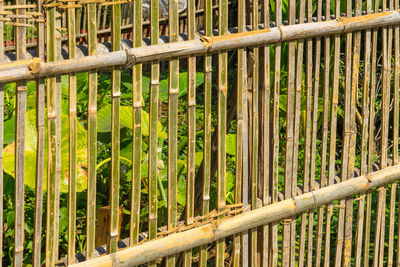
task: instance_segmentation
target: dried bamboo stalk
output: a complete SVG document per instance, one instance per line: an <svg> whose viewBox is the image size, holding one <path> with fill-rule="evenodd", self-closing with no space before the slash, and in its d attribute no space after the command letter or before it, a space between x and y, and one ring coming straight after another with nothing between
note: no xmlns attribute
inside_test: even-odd
<svg viewBox="0 0 400 267"><path fill-rule="evenodd" d="M368 142L368 172L372 172L373 161L374 151L374 142L375 110L376 88L377 81L376 77L377 57L377 47L378 33L377 29L372 29L372 37L371 68L371 81L370 104L370 114ZM372 202L372 193L368 191L367 198L366 213L366 217L364 250L364 265L369 265L370 237L371 222ZM378 12L379 4L377 0L375 3L374 12ZM379 205L376 206L379 208Z"/></svg>
<svg viewBox="0 0 400 267"><path fill-rule="evenodd" d="M15 130L15 197L14 242L14 266L22 266L23 262L24 238L24 174L25 135L25 125L27 93L26 82L18 81L16 87ZM25 59L26 47L26 27L15 27L16 54L17 60L21 60ZM17 15L23 16L25 13L25 9L17 9ZM25 4L25 0L17 0L15 4L23 5ZM17 23L25 23L25 19L18 19Z"/></svg>
<svg viewBox="0 0 400 267"><path fill-rule="evenodd" d="M225 197L226 191L226 115L227 106L228 80L228 64L227 52L223 50L218 52L218 94L217 127L218 136L217 141L218 145L217 160L218 164L217 181L217 206L219 213L225 210L226 201ZM222 35L226 34L228 27L228 0L219 0L219 15L218 20L219 34ZM225 243L224 238L216 241L216 266L224 267L225 249Z"/></svg>
<svg viewBox="0 0 400 267"><path fill-rule="evenodd" d="M286 130L286 149L285 162L286 160L285 169L284 194L285 199L292 197L293 195L292 189L293 163L294 129L294 107L295 73L295 41L290 41L288 44L288 64L287 99ZM282 266L288 266L291 261L291 242L293 242L291 233L293 224L291 223L294 218L290 218L288 221L282 222L283 226L282 247ZM289 1L288 18L289 25L294 24L295 20L296 6L295 1L291 0Z"/></svg>
<svg viewBox="0 0 400 267"><path fill-rule="evenodd" d="M194 213L195 180L195 159L196 137L196 57L191 55L188 59L188 96L187 100L188 108L188 136L187 159L187 178L186 201L186 224L189 225L193 223ZM190 0L188 3L188 15L187 19L188 23L188 39L190 40L195 38L196 30L196 18L195 14L196 4L194 0ZM184 266L192 266L192 251L189 250L184 252ZM176 13L176 21L179 21L178 7L175 5Z"/></svg>
<svg viewBox="0 0 400 267"><path fill-rule="evenodd" d="M178 105L179 83L179 58L172 58L169 62L169 77L168 106L168 229L171 230L175 228L177 223L177 202L178 186L177 165L178 149L177 151L178 129ZM178 1L168 1L169 17L169 34L170 42L177 42L179 30L178 25L179 21L178 14ZM167 266L175 266L175 255L170 255L167 260ZM189 198L187 197L186 214L190 213L192 210L191 204ZM188 253L184 253L184 258L183 258L185 266L187 266L186 257ZM187 192L186 196L188 197L190 193L190 189L187 188ZM188 166L188 178L189 176L189 164ZM191 131L189 127L187 131ZM188 81L191 79L188 76ZM155 23L159 21L152 21ZM187 180L187 187L189 183ZM188 140L189 143L192 140Z"/></svg>
<svg viewBox="0 0 400 267"><path fill-rule="evenodd" d="M120 163L120 101L121 101L120 97L121 93L120 89L121 81L121 71L120 67L113 67L111 75L112 91L111 116L111 129L112 133L111 140L111 166L110 189L110 219L108 244L107 248L109 253L113 253L117 251L118 238L119 212ZM116 51L120 50L121 36L121 4L116 4L111 6L112 28L112 51ZM105 23L104 19L103 23Z"/></svg>
<svg viewBox="0 0 400 267"><path fill-rule="evenodd" d="M371 30L366 30L365 35L364 67L364 80L363 84L362 105L362 117L361 150L361 174L363 175L368 172L367 155L368 157L368 149L369 113L369 108L370 76L371 71L370 67L371 59ZM366 195L362 193L359 198L358 206L357 219L355 242L355 266L361 266L362 254L363 234L365 207L365 199ZM371 1L369 0L366 3L366 7L367 13L371 13Z"/></svg>
<svg viewBox="0 0 400 267"><path fill-rule="evenodd" d="M134 245L139 241L140 221L140 211L141 189L141 168L137 168L134 166L141 166L142 148L142 92L142 64L138 63L133 66L132 82L133 86L133 131L132 160L133 164L132 168L132 189L131 196L130 241L130 245ZM140 47L142 44L142 1L136 1L132 4L133 26L132 31L133 47Z"/></svg>
<svg viewBox="0 0 400 267"><path fill-rule="evenodd" d="M279 106L280 84L281 68L280 70L281 60L281 43L276 43L275 46L274 73L273 103L272 114L272 130L273 134L272 139L272 179L271 183L272 187L272 203L276 203L278 200L278 193L279 165L279 133L280 129L279 122ZM277 221L271 224L271 259L271 266L278 266L278 228ZM277 0L275 6L276 26L280 27L282 23L282 4L281 0Z"/></svg>
<svg viewBox="0 0 400 267"><path fill-rule="evenodd" d="M48 164L47 199L46 250L46 263L53 266L57 259L57 249L58 247L56 234L57 232L56 204L56 188L58 176L57 175L57 133L56 135L57 125L56 81L56 77L47 79L47 111L48 133L48 158L49 166ZM55 34L56 22L56 12L55 8L47 9L47 27L46 25L47 33L47 61L56 61L56 50L57 50Z"/></svg>
<svg viewBox="0 0 400 267"><path fill-rule="evenodd" d="M90 70L88 76L88 89L89 93L88 112L88 178L87 201L87 239L86 243L87 257L89 259L94 257L95 243L96 213L96 175L97 153L97 70ZM88 40L88 50L89 55L95 55L97 51L96 16L96 4L89 4L85 7L87 8Z"/></svg>
<svg viewBox="0 0 400 267"><path fill-rule="evenodd" d="M259 47L254 47L252 53L254 60L254 64L252 64L252 80L251 78L252 84L250 88L251 100L251 107L249 107L251 114L251 164L250 174L251 178L251 209L257 209L258 188L259 158L258 156L259 152L259 112L258 107L259 103L259 94L258 96L259 88ZM257 229L254 228L249 231L251 240L250 245L250 266L257 266ZM253 0L252 3L251 20L252 30L258 30L259 20L259 9L258 0Z"/></svg>
<svg viewBox="0 0 400 267"><path fill-rule="evenodd" d="M237 118L236 152L236 167L235 171L236 175L235 180L235 203L242 203L245 205L246 201L243 200L243 164L244 164L243 160L244 142L243 137L244 129L243 110L243 101L244 95L248 93L245 90L245 81L246 77L244 65L246 61L244 49L238 49L237 78ZM232 265L235 267L241 266L241 255L244 262L246 262L248 257L248 252L247 247L241 246L241 242L244 242L243 239L246 235L236 234L234 238L233 260ZM245 17L245 0L238 0L238 32L244 32L246 24Z"/></svg>
<svg viewBox="0 0 400 267"><path fill-rule="evenodd" d="M209 54L205 54L204 63L204 124L203 157L203 172L202 205L202 215L206 215L209 211L210 193L211 159L211 106L212 98L211 100L212 84L212 56ZM212 13L212 0L204 0L205 12L204 18L205 22L205 35L211 37L212 35L213 24ZM199 266L203 267L207 266L207 245L201 246L199 261Z"/></svg>
<svg viewBox="0 0 400 267"><path fill-rule="evenodd" d="M157 165L157 144L158 122L159 88L159 61L153 61L151 67L150 98L149 131L149 162L148 166L149 178L149 221L148 225L149 233L149 240L155 239L157 236L157 204L158 200L157 193L157 178L158 174ZM155 46L158 42L159 34L159 0L151 0L150 3L151 8L150 11L150 34L151 44ZM173 136L174 132L170 127L170 117L169 117L168 125L169 129L168 138L168 150L171 151L170 147L171 133ZM170 168L168 168L168 180L173 179ZM169 201L171 197L170 184L169 182L168 189L169 193L168 195ZM153 260L149 265L154 267L157 265ZM170 107L174 105L169 104L168 115L171 116ZM169 102L171 102L170 95L169 91ZM169 209L173 209L173 207L169 207ZM172 205L175 203L168 203Z"/></svg>
<svg viewBox="0 0 400 267"><path fill-rule="evenodd" d="M393 166L399 163L398 155L399 151L398 149L399 145L398 141L399 137L399 97L400 83L399 79L400 61L400 48L399 44L400 32L398 24L394 28L394 43L395 41L394 48L394 104L393 127L393 142L394 140L393 149ZM400 240L398 237L397 242L396 264L400 263ZM399 1L395 0L394 7L395 9L399 9ZM398 215L398 220L400 220L400 216Z"/></svg>
<svg viewBox="0 0 400 267"><path fill-rule="evenodd" d="M330 203L338 198L343 199L372 188L390 183L400 178L400 166L395 165L376 172L332 185L279 202L226 219L218 223L213 223L178 233L162 238L145 243L140 246L131 247L111 255L107 255L78 264L72 266L109 266L113 264L116 266L137 265L142 264L155 259L180 252L206 243L210 243L246 230L270 223L275 220L286 218L305 211L311 208L316 207Z"/></svg>
<svg viewBox="0 0 400 267"><path fill-rule="evenodd" d="M36 79L36 88L37 92L36 97L36 109L37 131L38 135L37 144L36 171L35 190L34 236L33 239L33 255L32 266L40 266L41 262L41 250L42 228L43 200L43 186L44 164L45 138L45 121L44 117L45 111L45 83L43 78ZM38 57L42 60L44 60L45 40L45 31L43 23L37 23L37 45L36 49ZM42 7L43 1L37 1L37 12L43 12ZM0 121L3 121L3 115L1 115ZM1 139L0 146L2 146L3 142ZM3 129L0 129L0 132L3 133ZM0 39L0 44L4 43ZM0 113L4 114L1 110ZM0 54L2 54L1 50ZM1 191L0 195L2 195Z"/></svg>

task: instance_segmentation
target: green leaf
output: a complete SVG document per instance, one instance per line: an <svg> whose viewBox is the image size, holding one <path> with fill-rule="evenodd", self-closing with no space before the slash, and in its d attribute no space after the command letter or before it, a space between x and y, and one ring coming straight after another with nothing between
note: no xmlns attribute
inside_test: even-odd
<svg viewBox="0 0 400 267"><path fill-rule="evenodd" d="M35 188L36 173L36 158L37 142L36 119L36 114L34 109L26 113L25 136L25 175L24 180L26 185L32 188ZM78 135L77 154L77 167L78 171L77 186L77 192L84 191L87 187L87 175L86 171L87 161L87 131L78 123L77 131ZM64 193L68 192L68 181L69 159L69 120L67 115L61 115L62 122L61 135L61 171L60 190ZM15 173L15 145L14 141L4 148L4 171L14 177ZM43 187L45 191L47 187L47 126L45 131L46 135L45 139L46 141L45 147Z"/></svg>
<svg viewBox="0 0 400 267"><path fill-rule="evenodd" d="M97 128L99 132L111 132L111 105L109 104L103 107L97 114L98 121ZM126 106L120 106L120 128L126 127L129 129L133 130L133 122L132 115L133 111L132 107ZM143 136L149 136L149 115L146 111L142 110L142 132ZM166 139L168 134L162 131L162 126L161 122L158 122L158 137L162 139Z"/></svg>
<svg viewBox="0 0 400 267"><path fill-rule="evenodd" d="M186 72L182 72L180 73L179 74L179 92L178 97L181 97L187 94L188 84L188 73ZM168 101L168 97L169 85L168 78L160 81L159 88L159 97L162 102ZM196 72L196 88L202 84L204 83L204 73L200 72Z"/></svg>
<svg viewBox="0 0 400 267"><path fill-rule="evenodd" d="M227 134L226 137L226 152L227 154L232 156L236 156L236 134Z"/></svg>

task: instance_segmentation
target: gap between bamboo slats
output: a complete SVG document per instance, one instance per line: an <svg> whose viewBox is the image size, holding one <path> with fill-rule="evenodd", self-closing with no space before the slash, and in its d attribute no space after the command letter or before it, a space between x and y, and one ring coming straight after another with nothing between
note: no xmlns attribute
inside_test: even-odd
<svg viewBox="0 0 400 267"><path fill-rule="evenodd" d="M4 135L0 134L0 196L3 196L4 191L4 187L3 185L4 181L3 166L3 151ZM4 118L4 86L0 83L0 133L4 132L4 128L3 124ZM3 16L4 15L0 15L0 44L4 43L4 37L3 33L6 32L7 37L8 35L6 29L2 20ZM4 220L4 210L3 197L0 200L0 223L2 224ZM4 46L0 45L0 64L4 59ZM3 240L4 238L3 231L0 231L0 250L3 251ZM0 0L0 11L2 11L4 4L3 0ZM3 257L1 252L0 257L0 267L2 267L2 263Z"/></svg>
<svg viewBox="0 0 400 267"><path fill-rule="evenodd" d="M108 266L112 265L116 266L139 265L158 258L172 255L203 244L210 243L246 230L270 223L275 220L283 219L316 207L330 203L338 199L343 199L362 192L391 183L400 178L400 165L395 165L375 172L309 192L304 194L263 207L214 223L209 224L145 243L139 246L131 247L113 254L100 257L71 266Z"/></svg>

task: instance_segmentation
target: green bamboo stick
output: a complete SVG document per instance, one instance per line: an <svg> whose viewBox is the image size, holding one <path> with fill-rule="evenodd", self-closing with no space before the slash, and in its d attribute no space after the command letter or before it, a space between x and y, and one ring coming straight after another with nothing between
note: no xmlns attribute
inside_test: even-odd
<svg viewBox="0 0 400 267"><path fill-rule="evenodd" d="M217 142L218 146L217 161L218 170L217 175L218 180L217 184L217 207L219 212L225 210L226 201L225 197L226 191L226 119L228 82L227 80L228 76L227 67L228 69L227 60L227 51L218 51L218 83L217 128L218 135ZM228 30L228 0L219 0L219 36L226 34ZM216 241L216 266L224 267L225 249L225 243L224 239Z"/></svg>
<svg viewBox="0 0 400 267"><path fill-rule="evenodd" d="M196 137L196 57L191 55L188 59L188 92L187 96L188 112L187 116L188 122L188 135L187 158L187 174L186 197L186 224L189 225L193 223L194 213L195 180L195 159ZM196 32L196 15L195 17L196 5L195 0L189 0L187 10L188 15L187 19L188 23L188 39L190 40L195 38ZM192 250L184 251L184 266L192 266ZM179 20L179 14L175 16L177 27ZM179 83L179 69L176 80L177 79ZM176 14L178 10L176 6ZM176 28L176 32L180 31Z"/></svg>
<svg viewBox="0 0 400 267"><path fill-rule="evenodd" d="M211 157L211 105L212 79L212 56L206 53L204 61L204 126L203 149L203 174L202 211L202 215L206 215L209 211L210 193ZM205 36L212 36L213 25L212 16L213 7L212 6L212 0L204 0L205 12L204 10L205 30ZM207 245L202 245L200 249L199 262L199 266L203 267L207 266Z"/></svg>
<svg viewBox="0 0 400 267"><path fill-rule="evenodd" d="M0 134L0 196L3 196L4 191L4 187L3 182L4 184L3 163L3 151L4 135ZM5 133L4 132L4 123L3 125L4 117L4 85L0 83L0 133ZM7 36L7 28L4 27L3 19L3 15L0 15L0 44L3 44L4 42L4 32ZM3 213L4 209L3 198L0 198L0 224L3 224L4 218ZM0 63L4 60L4 46L0 45ZM3 231L0 231L0 250L3 251ZM0 0L0 11L3 11L4 1ZM2 266L2 252L0 255L0 267Z"/></svg>
<svg viewBox="0 0 400 267"><path fill-rule="evenodd" d="M44 78L36 79L36 88L37 92L36 97L36 114L38 139L37 144L36 173L35 188L35 202L34 225L33 248L33 255L32 266L40 266L41 262L41 250L42 228L43 200L43 182L44 168L45 134L45 122L44 118L45 110L45 87ZM44 61L45 38L44 25L43 23L37 23L37 48L36 46L37 56ZM43 1L37 1L37 11L42 12L42 7ZM0 134L4 131L0 129ZM1 39L0 43L2 43Z"/></svg>
<svg viewBox="0 0 400 267"><path fill-rule="evenodd" d="M76 225L76 206L77 208L76 198L77 165L77 129L76 88L76 84L77 82L75 73L71 73L69 77L69 179L68 188L69 186L68 195L68 247L68 264L73 264L75 261L75 247ZM76 17L75 8L70 8L67 10L68 20L68 40L69 58L74 58L76 55L76 24L75 26Z"/></svg>
<svg viewBox="0 0 400 267"><path fill-rule="evenodd" d="M97 154L97 69L89 71L88 89L89 93L88 112L88 178L87 201L87 239L86 243L87 257L89 259L94 257L95 245L96 212L96 176ZM96 16L96 5L92 3L87 5L88 45L89 55L95 55L97 51Z"/></svg>
<svg viewBox="0 0 400 267"><path fill-rule="evenodd" d="M117 252L119 216L119 188L120 184L119 180L120 176L120 100L120 96L121 72L120 67L113 67L112 72L112 112L111 117L112 125L111 164L110 191L110 229L107 249L109 253ZM114 4L112 7L112 51L116 51L120 50L121 42L121 4Z"/></svg>
<svg viewBox="0 0 400 267"><path fill-rule="evenodd" d="M178 190L177 186L178 182L177 169L177 159L178 121L178 105L179 83L179 58L172 58L169 62L169 81L168 104L168 229L171 230L176 227L177 219L177 198ZM178 1L168 1L169 17L169 34L170 42L177 42L178 40L179 29L178 6ZM187 214L191 212L190 201L188 197L190 197L189 180L187 182L187 193L186 210ZM172 255L167 258L167 266L175 266L176 256ZM187 264L186 259L187 253L184 253L184 263ZM188 164L188 179L190 169ZM189 127L187 131L191 131Z"/></svg>
<svg viewBox="0 0 400 267"><path fill-rule="evenodd" d="M138 63L133 66L133 135L132 160L133 164L132 177L131 210L130 227L130 245L134 245L138 242L140 227L140 216L141 170L141 165L142 143L142 105L142 64ZM135 1L132 5L133 21L134 21L132 29L133 41L133 47L140 47L142 44L142 1Z"/></svg>
<svg viewBox="0 0 400 267"><path fill-rule="evenodd" d="M47 109L48 131L48 163L47 200L47 220L46 243L46 264L53 266L57 259L57 252L58 248L56 232L57 233L56 215L57 205L56 201L57 172L57 117L56 84L56 78L47 78ZM56 50L57 48L55 35L56 25L56 8L51 8L46 11L47 25L47 62L56 61Z"/></svg>
<svg viewBox="0 0 400 267"><path fill-rule="evenodd" d="M157 180L157 134L159 95L159 61L153 61L151 66L150 99L150 107L149 130L150 134L149 139L149 163L148 167L149 175L149 224L148 228L149 230L149 240L153 239L157 237ZM154 45L158 43L159 33L159 0L151 0L150 3L151 8L150 11L150 32L151 44ZM170 168L168 168L168 175L172 174ZM151 266L155 266L155 262L151 262ZM170 138L171 133L167 134ZM171 197L169 193L167 197Z"/></svg>

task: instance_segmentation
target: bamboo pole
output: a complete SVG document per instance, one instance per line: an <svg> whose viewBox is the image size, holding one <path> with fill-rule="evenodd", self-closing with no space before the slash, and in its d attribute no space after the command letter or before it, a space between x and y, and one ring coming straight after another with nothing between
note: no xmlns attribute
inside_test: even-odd
<svg viewBox="0 0 400 267"><path fill-rule="evenodd" d="M295 76L295 41L290 41L288 44L288 65L287 70L288 74L287 89L287 99L286 130L286 149L285 162L286 160L285 169L284 194L285 199L293 196L292 188L293 164L293 156L294 137L293 139L294 133L294 98ZM292 223L293 217L285 221L282 222L283 226L282 247L282 266L286 266L290 265L291 259L291 242L293 242L291 233L293 224ZM290 26L295 23L296 7L295 1L291 0L289 2L288 15L289 19L288 21Z"/></svg>
<svg viewBox="0 0 400 267"><path fill-rule="evenodd" d="M96 213L96 175L97 153L97 70L95 69L88 72L88 89L89 93L88 112L88 178L87 201L87 247L86 247L88 259L94 257L95 243ZM88 36L88 45L89 55L95 55L97 51L96 16L96 5L91 3L86 6L87 12Z"/></svg>
<svg viewBox="0 0 400 267"><path fill-rule="evenodd" d="M196 57L191 55L188 59L188 96L187 100L188 110L188 136L187 159L187 178L186 201L186 224L189 225L193 223L194 213L195 180L195 160L196 138ZM196 18L195 14L196 4L194 0L190 0L188 3L188 15L187 19L188 23L188 39L190 40L195 38L196 30ZM192 251L189 250L184 252L184 266L192 266ZM176 15L176 20L179 21L179 14ZM177 12L178 7L175 7Z"/></svg>
<svg viewBox="0 0 400 267"><path fill-rule="evenodd" d="M133 73L132 77L133 89L133 134L132 157L133 166L132 173L131 212L130 225L130 245L134 245L139 241L140 221L140 211L141 189L141 168L137 168L136 166L141 166L142 148L142 103L142 64L138 63L133 66ZM133 24L132 33L133 47L140 47L142 44L142 1L136 1L132 4Z"/></svg>
<svg viewBox="0 0 400 267"><path fill-rule="evenodd" d="M113 254L100 257L71 266L108 266L112 265L117 266L139 265L155 259L180 252L203 244L210 243L246 230L270 223L275 220L286 218L305 211L309 209L330 203L337 199L342 199L367 190L390 183L400 178L400 166L397 165L386 168L382 170L332 185L279 202L236 216L214 223L209 224L145 243L139 246L131 247Z"/></svg>
<svg viewBox="0 0 400 267"><path fill-rule="evenodd" d="M24 179L25 174L24 170L25 168L24 164L25 146L25 126L27 94L27 90L26 83L22 81L18 81L16 87L16 103L15 112L16 116L15 125L15 193L14 238L14 259L13 266L22 266L23 262L24 238ZM15 29L16 53L17 60L21 60L25 59L26 47L26 28L17 26ZM25 15L25 9L18 9L16 14L21 16ZM15 4L23 5L25 4L25 0L17 0ZM23 24L25 23L25 19L18 19L17 22Z"/></svg>
<svg viewBox="0 0 400 267"><path fill-rule="evenodd" d="M394 49L394 104L393 127L393 138L394 142L393 147L394 145L393 152L394 155L393 160L393 165L397 165L399 162L398 155L399 151L398 149L399 145L398 141L399 137L399 98L400 82L399 78L400 62L400 47L399 43L400 33L400 29L397 24L394 28L394 42L395 40ZM397 239L397 244L396 263L399 264L400 260L400 238ZM395 9L399 9L399 1L395 0L394 7ZM400 213L398 213L398 219L400 222Z"/></svg>
<svg viewBox="0 0 400 267"><path fill-rule="evenodd" d="M363 175L368 172L368 167L367 160L368 154L369 114L370 116L369 107L369 99L371 72L370 66L371 60L371 30L367 30L365 33L365 41L364 66L364 81L363 85L362 108L362 117L361 150L361 174ZM366 194L362 193L359 197L359 203L357 215L357 220L355 242L355 266L361 266L362 254L363 234L365 207L365 200ZM368 14L372 12L371 0L366 1L366 10ZM366 224L370 222L366 222Z"/></svg>
<svg viewBox="0 0 400 267"><path fill-rule="evenodd" d="M178 150L177 152L178 129L178 105L179 83L179 58L172 58L169 62L169 81L168 104L168 229L171 230L175 228L177 223L177 201L178 187L177 164ZM169 33L170 43L178 41L179 28L178 7L178 1L168 1L169 17ZM192 208L190 198L189 180L187 180L187 185L186 214L190 214L192 212ZM172 255L167 258L167 266L175 266L176 257ZM184 253L184 258L183 258L185 266L186 266L188 258L187 259L188 253ZM188 150L188 159L191 158ZM194 140L188 140L188 143L192 142ZM189 176L189 164L188 166L188 178ZM158 24L158 20L153 22ZM188 131L192 130L189 127ZM190 80L191 76L187 78ZM188 95L190 94L188 90Z"/></svg>
<svg viewBox="0 0 400 267"><path fill-rule="evenodd" d="M57 259L58 241L56 234L57 233L58 221L56 217L57 213L57 192L56 185L57 187L59 177L57 173L57 156L58 152L57 145L57 107L56 84L56 77L47 78L47 112L48 134L48 163L47 198L47 210L46 253L46 264L49 266L53 266ZM47 16L47 36L46 40L47 46L47 61L55 61L57 58L56 31L55 33L56 25L56 8L51 8L47 10L46 18Z"/></svg>
<svg viewBox="0 0 400 267"><path fill-rule="evenodd" d="M118 241L119 209L120 165L120 96L121 72L120 67L117 66L112 68L111 79L112 86L111 121L112 134L111 141L112 141L111 148L111 166L110 189L110 219L108 244L107 248L110 253L116 252L118 248L117 245ZM121 36L121 4L116 4L111 7L112 19L112 51L116 51L120 50Z"/></svg>
<svg viewBox="0 0 400 267"><path fill-rule="evenodd" d="M159 61L155 60L151 65L150 99L149 138L149 165L148 163L149 191L149 213L148 217L149 221L148 226L149 236L149 240L155 239L157 236L157 204L158 200L157 191L157 150L158 116L159 94ZM150 0L150 7L151 5L150 14L151 23L150 26L150 36L152 45L156 45L159 37L159 0ZM171 118L169 118L168 125L169 130L168 137L168 151L171 152L170 144L172 132L173 130L170 128ZM168 167L168 180L173 179L171 170ZM168 187L169 195L168 193L169 202L171 197L170 181ZM170 102L168 111L170 117L171 115L170 110L172 105ZM156 265L154 261L148 265L156 267ZM169 92L169 103L171 100L171 89ZM169 207L169 210L174 209L174 207ZM176 203L168 203L172 205Z"/></svg>
<svg viewBox="0 0 400 267"><path fill-rule="evenodd" d="M235 199L235 203L243 203L244 207L246 202L243 198L243 186L244 182L243 171L244 161L243 163L244 139L244 135L243 137L244 129L243 109L244 107L243 102L246 94L245 89L245 83L246 77L245 70L246 54L244 49L238 49L237 78L237 119L236 149L236 156ZM241 266L241 258L242 256L242 266L248 266L243 263L248 262L248 250L246 245L248 241L243 239L248 236L245 234L238 234L234 236L233 265L235 267ZM245 0L238 0L238 32L244 32L246 24L245 15ZM242 246L243 242L245 246Z"/></svg>
<svg viewBox="0 0 400 267"><path fill-rule="evenodd" d="M164 44L147 46L129 49L128 51L122 51L96 56L92 56L51 63L30 62L15 66L11 70L5 67L0 70L0 83L6 83L21 80L31 79L44 76L66 74L74 71L78 72L93 69L106 68L119 65L125 65L134 59L134 63L138 63L161 59L166 59L210 52L235 49L248 46L256 46L304 38L306 39L324 35L342 34L348 32L397 24L400 22L400 11L393 11L348 18L342 18L335 20L304 24L305 23L286 26L279 26L266 30L261 30L243 33L230 34L229 37L225 36L218 36L210 38L205 38L179 42L171 44Z"/></svg>
<svg viewBox="0 0 400 267"><path fill-rule="evenodd" d="M76 73L71 73L69 77L69 161L68 206L68 263L71 264L75 263L75 247L76 225L76 209L77 205L76 200L76 191L77 169L77 125L76 92L77 88ZM67 10L68 30L68 38L69 58L74 58L76 55L76 17L75 8L70 8Z"/></svg>
<svg viewBox="0 0 400 267"><path fill-rule="evenodd" d="M36 171L35 189L36 187L35 196L34 234L33 241L33 266L40 266L41 262L41 249L42 229L43 199L43 186L44 164L45 138L45 121L44 117L45 111L45 83L43 78L36 79L36 88L37 92L36 97L36 109L37 131L38 135L37 144ZM37 23L37 46L36 48L38 57L42 60L44 60L45 51L45 29L43 23ZM43 12L42 5L44 1L37 1L37 12ZM0 111L1 115L0 121L3 121L3 111ZM3 129L0 129L0 133L3 133ZM0 145L1 147L3 143L1 140ZM4 43L0 39L0 44ZM1 50L0 54L2 54ZM0 195L2 195L1 191Z"/></svg>
<svg viewBox="0 0 400 267"><path fill-rule="evenodd" d="M218 147L217 158L218 169L217 176L217 208L219 213L225 210L226 202L226 148L226 119L228 84L228 66L227 51L223 50L218 52L218 89L217 122L217 131L218 135L217 142ZM228 29L228 0L219 0L219 19L218 23L219 31L219 35L221 36L225 35ZM216 266L220 267L224 266L225 250L225 239L216 240Z"/></svg>
<svg viewBox="0 0 400 267"><path fill-rule="evenodd" d="M205 54L204 65L204 124L203 157L203 162L202 179L203 183L202 192L202 215L205 215L209 213L210 192L211 160L211 108L212 100L211 96L212 90L212 56L209 54ZM211 38L212 34L213 25L212 12L212 0L204 0L205 12L204 21L205 19L205 35ZM203 267L207 266L207 245L203 245L200 249L199 262L199 266Z"/></svg>

